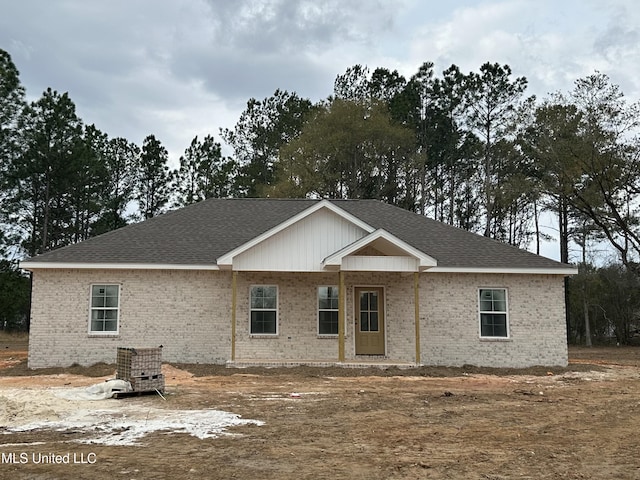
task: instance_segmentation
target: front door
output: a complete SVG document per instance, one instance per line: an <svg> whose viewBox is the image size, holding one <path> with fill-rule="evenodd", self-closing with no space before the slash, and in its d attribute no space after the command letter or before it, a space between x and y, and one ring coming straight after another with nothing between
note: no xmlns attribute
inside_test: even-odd
<svg viewBox="0 0 640 480"><path fill-rule="evenodd" d="M355 327L356 355L385 355L384 317L384 302L383 289L380 287L357 287L355 290L356 313L355 311Z"/></svg>

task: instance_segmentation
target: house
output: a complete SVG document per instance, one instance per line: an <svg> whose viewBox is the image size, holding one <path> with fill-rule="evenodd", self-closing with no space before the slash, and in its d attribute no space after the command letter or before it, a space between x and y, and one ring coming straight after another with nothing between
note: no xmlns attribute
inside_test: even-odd
<svg viewBox="0 0 640 480"><path fill-rule="evenodd" d="M211 199L24 261L21 266L33 273L29 363L30 368L113 362L117 347L146 347L163 345L163 359L169 362L286 365L304 363L323 365L375 364L515 367L567 365L564 278L577 272L571 267L374 200L250 199Z"/></svg>

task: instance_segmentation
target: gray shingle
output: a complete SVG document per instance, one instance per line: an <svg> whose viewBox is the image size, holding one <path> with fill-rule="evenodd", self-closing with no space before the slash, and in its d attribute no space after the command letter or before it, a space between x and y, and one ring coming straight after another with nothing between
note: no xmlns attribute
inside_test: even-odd
<svg viewBox="0 0 640 480"><path fill-rule="evenodd" d="M124 263L186 265L215 265L217 258L296 215L319 201L303 199L210 199L139 223L133 224L77 244L58 249L30 259L35 262L90 263ZM566 268L566 265L424 217L376 200L331 200L334 204L375 228L382 228L437 260L440 267L501 268Z"/></svg>
<svg viewBox="0 0 640 480"><path fill-rule="evenodd" d="M567 268L567 265L552 260L482 236L413 213L375 200L364 200L361 205L352 205L350 201L339 205L346 211L357 216L367 223L377 228L383 228L414 247L436 259L439 267L502 268Z"/></svg>

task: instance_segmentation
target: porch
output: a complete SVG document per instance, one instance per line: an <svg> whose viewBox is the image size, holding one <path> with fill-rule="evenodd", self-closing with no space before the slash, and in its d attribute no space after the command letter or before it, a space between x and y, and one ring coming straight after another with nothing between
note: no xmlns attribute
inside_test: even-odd
<svg viewBox="0 0 640 480"><path fill-rule="evenodd" d="M355 369L360 368L375 368L384 369L391 368L408 369L423 366L413 362L400 361L383 358L369 358L367 359L351 359L346 361L328 360L284 360L280 359L270 360L243 359L235 360L229 360L226 364L227 368L236 368L263 367L267 368L298 367L332 367L351 368Z"/></svg>

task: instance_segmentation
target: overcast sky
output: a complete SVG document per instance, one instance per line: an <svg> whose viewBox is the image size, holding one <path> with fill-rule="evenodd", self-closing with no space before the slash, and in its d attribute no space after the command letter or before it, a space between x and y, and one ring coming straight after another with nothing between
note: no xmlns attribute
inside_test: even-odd
<svg viewBox="0 0 640 480"><path fill-rule="evenodd" d="M39 97L47 87L69 93L85 123L93 123L112 137L121 136L140 145L145 136L152 133L168 148L175 163L194 136L213 133L220 142L219 129L233 126L249 98L263 99L280 87L316 101L331 95L334 78L354 64L395 69L409 78L424 61L434 61L438 73L455 62L464 72L475 71L486 61L508 63L516 76L525 75L530 83L528 92L543 97L550 92L571 90L574 81L597 70L607 73L631 100L640 96L640 14L635 0L491 0L487 1L353 0L134 0L87 1L83 0L0 0L0 47L8 51L19 70L30 101Z"/></svg>

